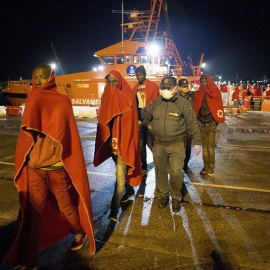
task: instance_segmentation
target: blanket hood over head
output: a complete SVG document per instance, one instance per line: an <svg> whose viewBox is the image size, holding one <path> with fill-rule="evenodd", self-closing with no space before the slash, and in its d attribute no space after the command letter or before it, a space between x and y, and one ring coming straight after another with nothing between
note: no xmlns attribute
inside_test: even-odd
<svg viewBox="0 0 270 270"><path fill-rule="evenodd" d="M27 216L28 188L27 173L27 157L34 143L34 132L41 132L50 137L61 145L62 151L61 155L64 166L73 184L73 199L77 203L81 224L89 239L91 252L95 254L95 247L93 217L90 190L80 139L70 100L68 96L56 92L56 88L54 71L52 71L49 81L40 88L38 90L33 79L33 90L28 94L19 134L16 150L15 161L15 174L14 181L19 193L20 205L20 211L18 217L18 225L13 245L4 260L4 264L11 264L17 261L18 257L20 236L23 235L22 226ZM62 215L59 210L54 195L48 199L44 212L42 220L39 243L39 250L44 248L61 239L71 232L71 228Z"/></svg>

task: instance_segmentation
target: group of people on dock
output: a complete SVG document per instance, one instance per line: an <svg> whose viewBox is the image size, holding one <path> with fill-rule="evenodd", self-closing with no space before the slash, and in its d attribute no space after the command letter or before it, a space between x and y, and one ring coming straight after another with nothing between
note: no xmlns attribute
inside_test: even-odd
<svg viewBox="0 0 270 270"><path fill-rule="evenodd" d="M239 84L229 85L225 83L219 83L218 86L221 92L224 102L223 102L225 106L229 106L238 107L239 105L240 112L247 110L260 110L262 104L265 99L270 99L270 84L266 85L260 85L255 82L252 86L250 83L244 84L237 85ZM256 105L257 102L257 107Z"/></svg>
<svg viewBox="0 0 270 270"><path fill-rule="evenodd" d="M173 212L180 212L183 196L181 192L184 174L188 172L188 163L191 155L192 145L195 155L202 153L204 165L200 173L214 176L215 158L215 141L217 125L225 121L223 105L220 91L209 75L201 75L200 86L196 92L190 91L189 82L183 78L178 81L172 75L162 78L160 86L146 78L145 66L139 66L136 70L137 84L132 89L122 75L116 70L111 71L105 76L106 84L101 100L101 107L98 119L94 158L94 166L98 166L106 160L112 157L116 168L116 179L109 217L112 222L117 222L120 205L128 201L134 194L134 187L145 181L148 170L147 166L146 145L152 151L153 155L156 179L155 197L159 208L165 208L171 199ZM80 250L88 237L91 253L95 254L94 227L90 188L80 139L70 100L67 96L57 92L54 70L48 64L42 64L33 69L33 88L27 98L19 134L15 158L15 174L14 181L19 193L20 207L14 241L3 263L7 265L17 264L13 269L37 269L37 252L63 238L71 232L76 234L70 250Z"/></svg>

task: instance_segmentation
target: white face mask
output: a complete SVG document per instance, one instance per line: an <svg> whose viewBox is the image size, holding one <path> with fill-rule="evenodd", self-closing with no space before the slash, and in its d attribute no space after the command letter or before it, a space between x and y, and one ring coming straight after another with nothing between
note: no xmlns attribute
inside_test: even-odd
<svg viewBox="0 0 270 270"><path fill-rule="evenodd" d="M175 94L177 89L175 88L172 90L165 89L160 91L160 93L164 99L168 100L172 98Z"/></svg>

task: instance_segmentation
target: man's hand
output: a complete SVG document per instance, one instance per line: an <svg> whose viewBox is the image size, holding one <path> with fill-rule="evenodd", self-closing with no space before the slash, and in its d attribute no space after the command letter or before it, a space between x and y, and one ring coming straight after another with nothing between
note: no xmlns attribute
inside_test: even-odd
<svg viewBox="0 0 270 270"><path fill-rule="evenodd" d="M194 155L199 155L201 151L201 145L194 145L193 148L193 152L196 154Z"/></svg>

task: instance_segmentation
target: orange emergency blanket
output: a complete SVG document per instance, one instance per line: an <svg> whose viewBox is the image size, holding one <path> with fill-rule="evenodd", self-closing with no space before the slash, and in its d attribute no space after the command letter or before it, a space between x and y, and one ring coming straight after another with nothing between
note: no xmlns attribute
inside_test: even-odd
<svg viewBox="0 0 270 270"><path fill-rule="evenodd" d="M111 131L112 133L111 124L113 120L116 125L117 122L117 130L114 132L117 133L117 141L118 153L122 158L124 163L128 165L128 170L126 180L133 186L139 185L141 181L141 165L139 145L138 122L136 99L135 93L132 90L126 81L118 71L113 71L109 72L118 80L118 88L111 86L106 86L101 99L101 108L98 123L95 148L94 164L96 167L112 156L112 151L110 143Z"/></svg>
<svg viewBox="0 0 270 270"><path fill-rule="evenodd" d="M18 139L15 158L15 174L14 181L19 193L20 205L20 209L17 222L18 224L14 242L10 250L4 260L4 264L11 264L17 261L19 254L19 244L21 235L23 235L22 226L27 216L28 193L27 162L27 157L34 143L34 138L33 131L41 132L50 137L61 145L62 151L61 157L65 168L73 184L73 188L74 200L77 204L81 224L89 239L91 252L95 254L95 247L93 219L90 189L79 135L70 100L68 96L56 92L56 88L54 71L52 71L49 81L38 90L33 79L33 91L28 94L24 113ZM58 241L71 232L71 228L59 210L54 196L52 195L48 200L43 214L39 242L39 250L40 250Z"/></svg>

